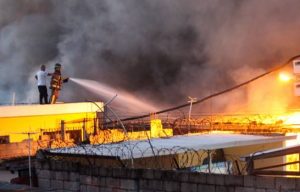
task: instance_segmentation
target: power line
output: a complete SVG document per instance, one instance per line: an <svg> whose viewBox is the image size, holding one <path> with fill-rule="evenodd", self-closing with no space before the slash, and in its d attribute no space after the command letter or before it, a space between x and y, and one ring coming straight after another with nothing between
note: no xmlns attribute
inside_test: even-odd
<svg viewBox="0 0 300 192"><path fill-rule="evenodd" d="M199 104L205 101L210 99L221 95L227 93L244 86L253 82L263 77L280 69L281 69L286 66L292 61L299 57L300 57L300 55L297 55L292 57L282 64L272 69L253 78L249 80L234 86L219 92L205 97L201 99L194 102L193 101L193 105ZM187 107L191 104L189 103L185 103L187 104L184 104L170 108L155 112L155 114L160 114L176 110L186 107ZM145 115L136 116L122 119L120 120L122 121L127 121L132 120L149 117L152 114L147 114Z"/></svg>

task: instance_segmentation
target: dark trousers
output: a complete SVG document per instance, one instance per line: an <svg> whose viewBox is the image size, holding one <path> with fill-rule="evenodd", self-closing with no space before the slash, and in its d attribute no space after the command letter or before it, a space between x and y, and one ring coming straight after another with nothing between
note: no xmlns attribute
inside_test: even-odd
<svg viewBox="0 0 300 192"><path fill-rule="evenodd" d="M45 102L45 104L48 104L48 98L47 87L45 86L38 86L39 94L40 104L43 104L43 98Z"/></svg>

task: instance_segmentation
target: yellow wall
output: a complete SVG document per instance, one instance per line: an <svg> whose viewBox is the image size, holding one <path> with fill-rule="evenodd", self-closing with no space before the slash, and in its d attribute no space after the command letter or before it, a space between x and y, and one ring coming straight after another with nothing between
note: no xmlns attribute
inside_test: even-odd
<svg viewBox="0 0 300 192"><path fill-rule="evenodd" d="M272 149L279 148L283 147L284 143L282 142L273 142L275 143L270 143L253 145L236 147L228 148L224 149L224 152L226 159L230 160L234 159L239 160L241 156L246 156L252 153L259 152ZM259 168L278 164L283 163L284 158L282 157L277 157L275 158L271 158L260 160L256 160L254 166L254 168ZM240 169L245 168L246 164L246 162L237 161L241 163L240 165L239 163ZM283 167L278 167L280 168L270 169L271 170L283 170Z"/></svg>
<svg viewBox="0 0 300 192"><path fill-rule="evenodd" d="M129 140L146 140L150 138L157 138L157 136L162 137L169 137L173 136L173 130L171 129L161 129L159 133L156 129L154 129L155 135L156 133L155 137L151 137L154 135L150 134L153 132L152 126L150 131L137 131L129 132L125 135L123 129L116 129L98 130L98 131L96 135L90 135L90 140L91 144L95 144L108 143L124 141Z"/></svg>
<svg viewBox="0 0 300 192"><path fill-rule="evenodd" d="M64 120L65 122L65 130L76 129L81 129L83 126L83 120L86 119L85 125L87 133L91 133L93 130L93 118L96 118L96 111L100 109L91 103L77 103L73 104L45 105L20 106L6 107L0 107L0 136L10 135L10 142L20 142L23 140L28 138L27 132L37 132L30 137L36 141L43 131L59 131L61 127L61 121ZM19 115L20 111L23 111L23 116ZM102 102L97 104L102 107ZM77 113L69 113L74 110Z"/></svg>
<svg viewBox="0 0 300 192"><path fill-rule="evenodd" d="M19 142L29 137L25 134L21 134L28 132L37 132L37 134L34 134L33 137L36 140L41 133L42 130L46 131L49 130L53 131L60 130L61 124L61 119L67 122L70 121L75 120L91 119L96 117L95 113L79 113L75 114L70 114L52 115L21 117L0 118L0 136L6 135L10 135L10 142ZM84 123L69 123L71 124L65 123L65 129L82 128ZM93 125L93 121L87 121L86 127L87 131L91 132L91 129Z"/></svg>
<svg viewBox="0 0 300 192"><path fill-rule="evenodd" d="M16 142L20 142L28 138L27 132L35 132L30 137L37 141L44 132L56 132L61 130L61 120L65 122L65 131L75 129L82 130L84 126L87 134L93 133L94 129L94 123L93 119L97 116L96 112L100 109L95 105L91 103L70 103L68 104L42 105L7 106L0 108L0 136L5 136L9 135L9 139L11 143ZM151 126L151 130L147 132L143 131L137 132L129 132L125 135L122 130L115 129L100 131L100 129L96 135L90 135L90 139L91 143L105 143L116 142L124 140L135 140L151 138L164 137L173 136L173 129L163 129L160 119L154 119L150 121ZM101 103L96 103L102 110L103 104ZM85 123L82 122L85 118Z"/></svg>

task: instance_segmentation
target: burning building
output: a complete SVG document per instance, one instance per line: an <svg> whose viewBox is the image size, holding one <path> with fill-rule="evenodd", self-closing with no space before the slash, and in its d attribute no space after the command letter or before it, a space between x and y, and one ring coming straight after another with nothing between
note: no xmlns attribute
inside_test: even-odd
<svg viewBox="0 0 300 192"><path fill-rule="evenodd" d="M205 109L212 109L208 115L198 116L189 114L189 119L185 118L185 112L169 121L149 118L140 124L117 118L113 120L116 124L106 121L104 104L82 103L59 104L52 106L9 106L0 107L0 140L5 149L10 144L25 141L25 149L32 140L33 146L52 147L70 147L68 153L62 152L68 149L46 150L46 156L71 159L83 157L104 159L110 162L137 165L152 162L150 168L155 168L157 158L165 168L189 168L202 169L204 165L210 166L210 151L219 156L218 160L228 161L223 155L241 156L261 150L269 150L290 145L284 140L293 140L289 134L298 132L298 111L288 112L286 110L290 104L289 100L293 95L288 86L277 87L272 76L255 84L249 84L258 78L257 74L267 75L272 72L266 70L298 51L298 3L294 1L284 2L276 0L272 3L259 1L232 1L224 3L220 1L192 1L188 3L177 0L171 3L167 1L132 1L115 3L111 1L18 1L10 0L1 2L1 36L0 47L2 80L0 86L1 95L8 101L8 92L16 91L23 103L33 96L31 71L39 63L51 64L55 61L63 63L70 76L93 79L113 87L135 93L141 97L152 98L158 106L176 105L190 95L204 98L189 104L205 101L217 96L209 107L198 107ZM77 101L85 98L86 94L69 85L74 89L65 90L65 97L72 101ZM129 104L130 95L126 95L119 103L128 104L139 110L144 107L148 108L147 102ZM226 131L233 133L249 135L237 135L238 139L225 141ZM183 166L185 159L192 160L191 156L198 156L204 155L189 166ZM222 131L222 135L188 135L193 132L205 134L213 131ZM90 86L97 93L106 91L111 92L105 85L97 88ZM246 85L248 87L234 94L228 92ZM98 145L99 149L90 145L73 146L83 142ZM235 167L233 172L238 172L240 166L233 166L238 163L228 163L229 167ZM169 148L168 144L181 143L182 147ZM124 150L132 147L132 154L124 156ZM214 137L222 140L224 135L224 143L213 142ZM216 109L221 109L229 113L220 115ZM279 163L284 163L286 158L276 158ZM145 158L137 155L140 151L145 153ZM278 14L283 10L290 10L285 14ZM147 140L150 147L143 147ZM259 115L253 115L253 111L259 111ZM171 137L175 134L188 136ZM276 114L278 108L285 109ZM172 111L163 109L160 113ZM264 114L260 109L269 110ZM88 150L85 155L81 148ZM297 95L299 86L295 84ZM108 147L116 150L108 152ZM235 115L239 112L246 112L241 115ZM257 141L258 148L253 148ZM29 83L23 85L27 78ZM2 152L3 157L9 153ZM174 155L173 150L180 152ZM202 141L210 144L205 146ZM298 61L293 66L298 67ZM237 136L230 135L229 139ZM123 120L126 124L121 126ZM130 114L125 106L125 111ZM171 110L180 109L176 107ZM150 150L152 155L148 156Z"/></svg>

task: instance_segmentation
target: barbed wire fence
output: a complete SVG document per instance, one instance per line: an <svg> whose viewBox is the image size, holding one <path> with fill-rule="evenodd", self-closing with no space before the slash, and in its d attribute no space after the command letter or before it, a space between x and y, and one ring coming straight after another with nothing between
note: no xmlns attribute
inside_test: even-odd
<svg viewBox="0 0 300 192"><path fill-rule="evenodd" d="M198 172L228 174L239 175L246 174L246 164L240 160L239 156L231 156L223 157L219 159L215 157L216 150L197 149L179 146L176 146L159 148L152 145L147 141L137 141L135 142L125 142L113 144L83 145L79 145L75 147L60 148L54 149L46 149L42 152L46 153L44 157L56 160L78 162L91 166L95 166L99 165L107 167L145 168L168 170L182 170ZM238 168L234 167L237 163Z"/></svg>
<svg viewBox="0 0 300 192"><path fill-rule="evenodd" d="M107 166L117 166L131 168L144 168L167 169L185 170L212 173L223 173L236 175L247 174L246 163L241 160L239 156L227 156L222 159L215 158L212 154L217 152L204 149L197 149L178 146L174 146L167 148L163 147L161 148L153 146L151 139L147 132L150 130L150 118L127 122L124 125L127 132L142 131L147 135L147 139L139 141L131 141L130 137L124 134L121 139L114 140L112 135L117 133L112 131L112 127L104 128L94 127L95 123L86 124L86 121L98 122L92 119L84 119L85 123L78 121L76 125L72 128L66 128L65 131L82 129L83 123L86 129L95 129L97 133L90 133L93 135L102 134L94 144L85 144L75 143L72 139L68 140L64 140L61 138L50 138L46 141L40 140L32 141L32 148L41 149L53 153L46 156L58 160L66 160L69 155L74 159L81 162L83 158L88 165L93 166L100 164ZM225 131L232 130L236 131L238 127L241 133L253 133L262 130L270 130L266 133L274 133L274 130L282 130L283 126L283 122L279 121L275 115L256 115L204 115L192 118L188 121L184 116L176 119L169 116L163 120L164 127L173 129L176 134L180 135L218 130ZM61 134L60 129L56 129L57 134ZM38 134L42 135L45 130L41 130ZM122 133L125 129L113 129L118 130ZM168 142L168 137L166 137L164 142ZM74 156L79 155L81 158L75 158ZM113 126L118 127L118 123ZM107 161L111 159L113 163ZM73 122L64 122L67 124Z"/></svg>

